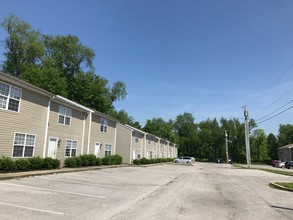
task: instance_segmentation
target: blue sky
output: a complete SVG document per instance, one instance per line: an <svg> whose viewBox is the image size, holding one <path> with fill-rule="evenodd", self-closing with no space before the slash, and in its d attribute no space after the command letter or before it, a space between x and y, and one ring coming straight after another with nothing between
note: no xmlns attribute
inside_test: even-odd
<svg viewBox="0 0 293 220"><path fill-rule="evenodd" d="M251 117L258 119L272 112L292 100L293 90L293 6L293 0L250 0L246 1L234 0L116 0L61 0L8 0L0 0L0 18L6 17L12 12L45 34L76 35L83 44L93 49L96 54L94 64L96 73L108 79L112 83L119 80L126 82L128 94L126 100L115 103L116 110L124 109L144 126L147 119L161 116L164 120L175 119L177 115L187 112L192 113L197 123L208 118L238 118L243 121L243 111L242 106L247 105ZM279 124L293 124L293 108L282 114L258 125L267 133L278 133ZM6 34L0 29L0 40L4 40ZM275 114L293 105L291 102ZM1 55L4 47L0 47Z"/></svg>

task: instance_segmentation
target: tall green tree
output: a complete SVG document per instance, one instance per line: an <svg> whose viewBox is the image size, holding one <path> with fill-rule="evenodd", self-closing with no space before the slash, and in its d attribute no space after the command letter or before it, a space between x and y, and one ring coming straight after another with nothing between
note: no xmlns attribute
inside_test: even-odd
<svg viewBox="0 0 293 220"><path fill-rule="evenodd" d="M264 131L260 129L257 129L253 131L253 132L250 139L251 141L250 148L251 146L251 160L254 162L266 162L269 160L267 144L267 139L266 135Z"/></svg>
<svg viewBox="0 0 293 220"><path fill-rule="evenodd" d="M69 35L65 36L57 35L58 36L45 35L40 32L33 29L28 23L13 15L6 18L4 18L1 25L7 33L7 37L4 42L5 47L3 67L4 71L55 94L61 95L69 99L80 103L88 107L93 108L104 113L107 113L114 108L113 104L115 101L124 100L127 94L125 82L117 81L111 87L105 78L99 76L94 73L93 61L95 54L93 50L81 43L77 36Z"/></svg>
<svg viewBox="0 0 293 220"><path fill-rule="evenodd" d="M3 63L3 70L8 73L12 74L12 75L17 77L27 69L25 68L32 68L31 66L35 64L39 64L45 52L45 48L42 41L42 36L40 32L33 29L30 24L22 20L18 17L14 15L10 15L9 17L3 19L1 23L1 27L3 27L6 32L8 36L3 42L5 50L4 54L5 59Z"/></svg>
<svg viewBox="0 0 293 220"><path fill-rule="evenodd" d="M179 138L179 155L188 155L193 156L198 158L201 153L201 152L198 147L198 143L199 143L198 139L197 130L197 125L195 124L195 120L192 114L186 112L182 114L177 116L175 121L174 122L174 130L178 136Z"/></svg>
<svg viewBox="0 0 293 220"><path fill-rule="evenodd" d="M278 140L274 134L270 133L267 137L268 154L271 160L279 159L278 158L278 150L277 150L279 146Z"/></svg>
<svg viewBox="0 0 293 220"><path fill-rule="evenodd" d="M293 143L293 125L289 124L285 125L280 125L279 128L279 132L278 137L279 145L282 146Z"/></svg>
<svg viewBox="0 0 293 220"><path fill-rule="evenodd" d="M114 109L109 112L109 115L117 119L118 121L119 119L119 122L123 124L127 124L138 129L141 129L141 126L138 121L135 121L133 117L128 115L128 113L124 110L122 110L118 111Z"/></svg>
<svg viewBox="0 0 293 220"><path fill-rule="evenodd" d="M160 118L154 118L151 120L147 120L146 124L143 128L143 131L150 133L162 138L173 142L174 143L178 143L178 137L176 133L174 132L173 127L173 122L174 121L170 120L167 122L163 120L163 119L159 117Z"/></svg>

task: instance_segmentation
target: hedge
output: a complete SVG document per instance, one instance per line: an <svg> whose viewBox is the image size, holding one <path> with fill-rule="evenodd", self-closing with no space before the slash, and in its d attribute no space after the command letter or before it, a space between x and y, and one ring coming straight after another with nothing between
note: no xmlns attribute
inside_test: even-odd
<svg viewBox="0 0 293 220"><path fill-rule="evenodd" d="M0 171L4 171L8 172L15 171L26 171L31 170L50 169L56 169L60 168L60 161L56 159L48 158L35 157L29 158L25 158L14 160L8 157L2 156L0 159Z"/></svg>
<svg viewBox="0 0 293 220"><path fill-rule="evenodd" d="M171 162L175 159L171 158L156 158L152 159L142 158L140 159L135 159L133 160L133 164L137 165L146 164L162 163L165 162Z"/></svg>
<svg viewBox="0 0 293 220"><path fill-rule="evenodd" d="M88 154L90 155L81 155L77 157L74 157L65 159L65 163L64 161L66 167L76 167L95 166L108 165L121 164L122 162L122 157L118 155L107 156L104 158L99 158L92 154Z"/></svg>

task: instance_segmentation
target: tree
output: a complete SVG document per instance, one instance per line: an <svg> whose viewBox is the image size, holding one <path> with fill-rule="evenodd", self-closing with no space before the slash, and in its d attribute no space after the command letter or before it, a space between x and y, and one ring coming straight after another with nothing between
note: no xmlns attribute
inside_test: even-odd
<svg viewBox="0 0 293 220"><path fill-rule="evenodd" d="M282 146L293 143L293 125L288 124L286 125L280 125L279 128L279 132L278 136L279 146Z"/></svg>
<svg viewBox="0 0 293 220"><path fill-rule="evenodd" d="M124 110L122 110L118 111L114 109L109 112L109 115L117 119L118 121L119 119L119 122L123 124L127 124L138 129L141 129L141 126L138 121L134 121L134 118L133 117L128 115L128 113Z"/></svg>
<svg viewBox="0 0 293 220"><path fill-rule="evenodd" d="M251 157L252 161L257 162L267 162L269 159L268 155L267 142L267 138L264 131L260 129L255 129L257 130L254 130L251 136Z"/></svg>
<svg viewBox="0 0 293 220"><path fill-rule="evenodd" d="M275 135L271 133L267 136L267 138L268 154L271 160L277 159L278 157L278 150L277 150L279 146L278 141Z"/></svg>
<svg viewBox="0 0 293 220"><path fill-rule="evenodd" d="M160 118L154 118L151 120L147 120L146 124L142 130L162 138L170 141L174 143L178 143L178 138L176 134L173 129L173 122L174 121L170 120L167 122L163 120L163 119L159 117Z"/></svg>
<svg viewBox="0 0 293 220"><path fill-rule="evenodd" d="M199 151L198 144L197 127L194 121L195 120L191 113L187 113L185 112L184 114L180 115L177 116L173 127L176 134L178 135L179 139L179 154L182 155L188 155L196 157L200 157L201 151Z"/></svg>
<svg viewBox="0 0 293 220"><path fill-rule="evenodd" d="M127 94L126 89L126 85L121 81L115 82L112 87L108 85L108 80L94 73L93 61L95 54L93 50L81 43L77 36L69 35L65 36L57 35L58 36L45 35L33 29L30 25L14 15L12 15L2 21L1 25L8 35L4 43L5 48L4 57L6 58L3 63L3 69L4 71L55 94L61 95L69 99L107 114L110 110L114 109L113 102L125 99Z"/></svg>
<svg viewBox="0 0 293 220"><path fill-rule="evenodd" d="M26 70L26 66L27 67L31 68L31 65L38 64L41 62L41 58L45 52L45 48L43 44L41 39L41 35L39 31L35 31L30 25L14 15L10 15L8 18L4 18L1 24L8 36L3 43L6 51L3 54L6 59L3 63L3 70L8 73L12 74L12 75L17 77Z"/></svg>

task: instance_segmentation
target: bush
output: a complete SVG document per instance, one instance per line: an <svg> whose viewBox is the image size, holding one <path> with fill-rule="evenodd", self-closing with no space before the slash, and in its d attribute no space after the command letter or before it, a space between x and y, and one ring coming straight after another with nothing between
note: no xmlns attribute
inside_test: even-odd
<svg viewBox="0 0 293 220"><path fill-rule="evenodd" d="M91 155L88 155L89 166L95 166L96 164L96 159L97 159L95 155L93 154L89 154Z"/></svg>
<svg viewBox="0 0 293 220"><path fill-rule="evenodd" d="M46 169L59 169L60 167L60 162L59 160L48 157L46 157L45 159L44 157L43 164L43 168Z"/></svg>
<svg viewBox="0 0 293 220"><path fill-rule="evenodd" d="M100 158L96 158L95 165L97 166L101 166L102 164L102 159Z"/></svg>
<svg viewBox="0 0 293 220"><path fill-rule="evenodd" d="M133 164L138 165L142 164L140 163L142 162L138 159L134 159L133 162Z"/></svg>
<svg viewBox="0 0 293 220"><path fill-rule="evenodd" d="M0 160L0 170L5 171L11 171L15 170L15 162L10 158L3 156L2 157Z"/></svg>
<svg viewBox="0 0 293 220"><path fill-rule="evenodd" d="M88 155L81 155L77 157L79 158L78 159L82 160L81 161L81 166L89 166L89 160Z"/></svg>
<svg viewBox="0 0 293 220"><path fill-rule="evenodd" d="M30 169L36 170L37 169L41 169L43 166L44 160L42 158L38 157L31 157L33 158L28 158L28 160L30 163Z"/></svg>
<svg viewBox="0 0 293 220"><path fill-rule="evenodd" d="M30 161L27 159L17 159L19 160L15 160L15 166L16 170L20 170L24 171L25 170L29 170L31 168Z"/></svg>
<svg viewBox="0 0 293 220"><path fill-rule="evenodd" d="M77 167L77 158L73 157L74 158L66 158L64 162L66 167L71 167L72 168Z"/></svg>
<svg viewBox="0 0 293 220"><path fill-rule="evenodd" d="M121 156L117 155L109 155L111 156L107 156L103 158L102 159L102 164L105 165L114 165L121 164L123 159Z"/></svg>

